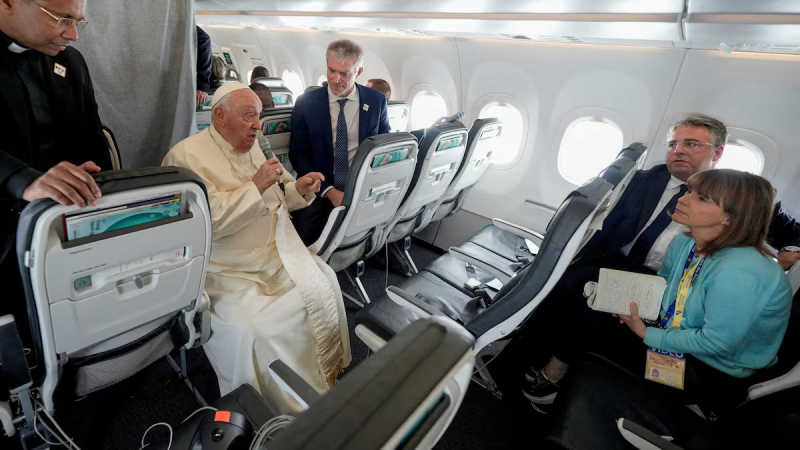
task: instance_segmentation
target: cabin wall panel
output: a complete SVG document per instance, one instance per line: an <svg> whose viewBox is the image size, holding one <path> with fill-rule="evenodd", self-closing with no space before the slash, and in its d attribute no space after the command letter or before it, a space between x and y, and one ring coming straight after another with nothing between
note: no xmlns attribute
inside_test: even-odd
<svg viewBox="0 0 800 450"><path fill-rule="evenodd" d="M464 206L467 211L487 217L501 217L542 232L552 214L534 213L523 206L526 198L556 207L575 186L563 179L558 170L558 151L561 141L559 127L566 116L576 110L584 108L600 108L612 111L627 119L621 125L633 141L647 142L654 131L669 99L685 50L673 49L645 49L629 47L496 42L475 40L459 40L459 55L462 62L465 89L464 102L468 125L476 118L482 97L491 94L507 95L518 99L524 108L528 121L525 145L521 159L511 168L491 168L471 192Z"/></svg>

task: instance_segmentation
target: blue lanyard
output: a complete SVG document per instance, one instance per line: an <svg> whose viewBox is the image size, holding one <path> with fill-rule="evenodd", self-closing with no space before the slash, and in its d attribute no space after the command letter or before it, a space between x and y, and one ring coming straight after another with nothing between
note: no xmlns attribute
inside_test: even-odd
<svg viewBox="0 0 800 450"><path fill-rule="evenodd" d="M677 298L677 294L675 299L671 304L661 320L660 324L660 328L666 328L667 324L674 314ZM687 269L688 271L694 258L696 249L696 243L692 248L685 263L683 273L685 276ZM706 256L698 262L698 263L691 280L690 286L693 284L699 275L706 259ZM680 291L680 285L678 290Z"/></svg>

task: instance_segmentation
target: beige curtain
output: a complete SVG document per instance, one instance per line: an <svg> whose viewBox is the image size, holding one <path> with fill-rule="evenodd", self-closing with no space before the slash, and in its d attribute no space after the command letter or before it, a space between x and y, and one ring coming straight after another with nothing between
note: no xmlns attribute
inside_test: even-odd
<svg viewBox="0 0 800 450"><path fill-rule="evenodd" d="M93 83L101 120L112 130L119 146L123 168L159 165L167 152L173 145L190 135L194 128L196 33L194 25L194 2L190 0L88 0L86 18L89 23L80 33L79 40L73 44L85 57Z"/></svg>

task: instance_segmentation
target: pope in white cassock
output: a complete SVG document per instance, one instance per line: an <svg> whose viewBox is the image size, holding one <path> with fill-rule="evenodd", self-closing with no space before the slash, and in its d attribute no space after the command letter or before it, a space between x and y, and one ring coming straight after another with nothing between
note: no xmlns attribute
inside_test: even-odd
<svg viewBox="0 0 800 450"><path fill-rule="evenodd" d="M269 364L279 358L321 393L329 389L342 369L350 363L350 346L344 306L337 278L333 270L303 245L290 220L290 212L308 206L319 192L321 173L311 173L296 180L282 166L275 157L267 161L256 140L262 103L255 93L241 83L227 83L217 91L212 101L213 117L211 127L178 143L165 157L162 165L183 167L193 170L204 180L208 192L212 223L212 250L205 287L212 304L212 336L204 347L218 377L222 396L244 383L252 384L271 404L279 406L282 413L301 412L300 405L281 390L269 374Z"/></svg>

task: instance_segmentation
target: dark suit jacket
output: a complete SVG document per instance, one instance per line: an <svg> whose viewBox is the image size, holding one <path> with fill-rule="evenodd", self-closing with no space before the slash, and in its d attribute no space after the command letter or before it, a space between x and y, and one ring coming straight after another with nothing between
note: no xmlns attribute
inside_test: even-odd
<svg viewBox="0 0 800 450"><path fill-rule="evenodd" d="M643 229L656 207L670 178L666 165L659 165L647 170L637 171L617 204L603 223L603 230L597 232L581 251L579 255L583 260L599 258L617 252L631 241ZM800 225L784 211L779 200L776 204L767 240L770 245L777 249L789 245L800 245ZM644 261L631 261L632 264L640 264Z"/></svg>
<svg viewBox="0 0 800 450"><path fill-rule="evenodd" d="M318 89L303 94L297 100L292 113L292 133L289 152L290 161L299 177L311 172L321 172L326 179L321 185L320 194L333 184L334 150L330 111L328 96L328 89ZM367 138L375 135L389 133L391 130L387 110L387 102L384 94L376 90L356 84L359 94L360 102L358 110L359 116L359 144ZM364 110L364 104L369 105L367 111Z"/></svg>
<svg viewBox="0 0 800 450"><path fill-rule="evenodd" d="M60 161L46 161L36 157L39 148L35 120L25 85L12 64L7 46L13 41L0 31L0 134L3 138L0 142L0 260L5 255L6 245L12 240L16 227L16 216L10 211L18 206L23 190L44 172ZM88 68L81 54L73 48L69 47L53 57L36 52L36 56L42 65L44 80L43 88L49 99L56 143L63 160L79 165L92 160L104 170L112 168L107 141L103 133ZM65 77L58 75L54 70L56 62L66 68Z"/></svg>
<svg viewBox="0 0 800 450"><path fill-rule="evenodd" d="M210 83L209 78L211 74L212 66L212 49L210 36L204 31L200 27L196 26L197 44L197 50L196 81L197 85L196 89L208 93L210 89Z"/></svg>

